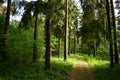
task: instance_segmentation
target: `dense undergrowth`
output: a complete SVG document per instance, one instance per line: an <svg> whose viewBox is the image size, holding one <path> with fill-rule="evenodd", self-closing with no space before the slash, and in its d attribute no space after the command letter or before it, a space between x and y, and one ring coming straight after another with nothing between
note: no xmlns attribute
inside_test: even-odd
<svg viewBox="0 0 120 80"><path fill-rule="evenodd" d="M88 57L87 55L84 55L85 60L92 66L97 79L98 80L120 80L119 71L120 73L120 63L119 65L115 65L114 68L110 68L109 64L109 60L106 60L100 59L97 57L95 58L91 56L92 57Z"/></svg>
<svg viewBox="0 0 120 80"><path fill-rule="evenodd" d="M74 63L70 62L64 62L63 59L52 58L51 63L51 69L48 71L44 71L44 61L38 61L37 63L29 62L19 64L11 63L8 61L6 63L4 62L5 63L0 63L0 80L66 80L71 69L72 69L73 65L72 64Z"/></svg>
<svg viewBox="0 0 120 80"><path fill-rule="evenodd" d="M66 62L62 59L64 58L61 58L51 57L51 69L49 71L45 71L44 68L44 60L41 60L41 59L37 62L36 63L32 62L29 61L20 63L9 61L3 62L2 60L0 63L0 80L67 80L68 78L68 76L70 72L73 67L74 62L81 59L81 56L77 55L75 55L71 54L69 57L68 61Z"/></svg>
<svg viewBox="0 0 120 80"><path fill-rule="evenodd" d="M67 80L68 76L68 75L73 67L73 63L78 60L80 60L84 58L91 66L93 69L96 76L96 79L99 80L119 80L120 78L119 74L120 70L120 65L115 65L115 67L114 68L110 68L109 65L109 60L106 60L100 59L97 57L95 58L91 56L89 58L87 55L81 54L75 54L77 55L71 54L69 57L67 62L65 62L64 63L63 58L61 58L51 57L51 69L48 71L44 71L44 60L42 59L41 61L41 58L38 62L34 63L30 61L18 63L9 61L5 62L0 61L0 80Z"/></svg>
<svg viewBox="0 0 120 80"><path fill-rule="evenodd" d="M44 68L44 59L39 59L39 61L35 62L29 61L31 60L26 59L26 61L22 61L20 60L19 62L19 59L16 61L12 59L7 61L4 61L4 62L0 60L0 80L67 80L68 78L68 76L70 72L73 67L74 62L78 60L81 60L82 56L78 55L71 54L71 56L70 54L67 62L66 62L62 59L64 58L51 57L51 69L49 71L45 71Z"/></svg>

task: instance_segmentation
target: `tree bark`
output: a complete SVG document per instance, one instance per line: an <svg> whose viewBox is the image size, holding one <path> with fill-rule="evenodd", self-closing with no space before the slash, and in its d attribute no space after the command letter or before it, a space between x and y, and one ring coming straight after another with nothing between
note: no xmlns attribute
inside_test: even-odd
<svg viewBox="0 0 120 80"><path fill-rule="evenodd" d="M94 47L94 52L93 56L96 57L97 50L96 41L94 39L94 45L93 43Z"/></svg>
<svg viewBox="0 0 120 80"><path fill-rule="evenodd" d="M76 25L74 28L74 55L76 52Z"/></svg>
<svg viewBox="0 0 120 80"><path fill-rule="evenodd" d="M36 62L38 57L38 50L36 42L34 42L33 47L33 62Z"/></svg>
<svg viewBox="0 0 120 80"><path fill-rule="evenodd" d="M91 55L91 51L89 47L90 46L86 44L85 47L86 45L86 51L89 57Z"/></svg>
<svg viewBox="0 0 120 80"><path fill-rule="evenodd" d="M49 70L50 68L50 20L49 16L46 16L45 30L46 38L46 45L45 58L45 70Z"/></svg>
<svg viewBox="0 0 120 80"><path fill-rule="evenodd" d="M115 63L118 64L119 62L118 49L117 41L117 37L116 33L117 35L116 30L116 25L115 20L116 22L115 17L114 8L113 4L113 0L109 0L111 1L111 8L112 20L113 25L112 23L113 26L113 30L114 40L114 46L115 58Z"/></svg>
<svg viewBox="0 0 120 80"><path fill-rule="evenodd" d="M35 20L34 33L34 40L37 40L38 38L38 15L35 16Z"/></svg>
<svg viewBox="0 0 120 80"><path fill-rule="evenodd" d="M114 67L113 54L113 45L112 34L111 30L112 30L110 22L110 11L109 4L109 0L106 0L106 8L107 16L108 24L108 28L109 36L108 34L109 41L109 45L110 49L109 47L110 51L109 49L110 53L110 66L111 68Z"/></svg>
<svg viewBox="0 0 120 80"><path fill-rule="evenodd" d="M58 58L60 58L60 54L61 50L60 52L61 48L61 44L60 46L61 42L60 37L61 39L60 34L60 30L59 28L59 32L58 41Z"/></svg>
<svg viewBox="0 0 120 80"><path fill-rule="evenodd" d="M37 43L36 42L38 38L38 15L35 16L35 20L34 33L34 38L33 51L33 62L36 62L37 60L37 56L38 58L37 53L38 55Z"/></svg>
<svg viewBox="0 0 120 80"><path fill-rule="evenodd" d="M8 33L9 24L10 20L10 14L11 4L11 0L8 0L7 5L7 11L6 16L5 25L4 34L7 35Z"/></svg>
<svg viewBox="0 0 120 80"><path fill-rule="evenodd" d="M7 10L5 22L4 31L3 43L2 47L3 45L3 49L1 55L4 60L6 60L8 58L7 47L6 42L7 44L8 31L9 31L8 28L9 28L10 16L11 2L11 0L8 0L7 5Z"/></svg>
<svg viewBox="0 0 120 80"><path fill-rule="evenodd" d="M50 68L50 35L51 33L50 26L51 28L50 23L50 9L48 9L46 15L45 28L45 34L46 38L46 42L45 46L46 44L45 57L45 70L49 70ZM52 2L50 1L52 0L48 0L48 3Z"/></svg>
<svg viewBox="0 0 120 80"><path fill-rule="evenodd" d="M66 11L65 18L65 35L64 48L64 61L67 61L68 53L68 0L66 0L66 9L65 13Z"/></svg>
<svg viewBox="0 0 120 80"><path fill-rule="evenodd" d="M69 46L68 51L68 55L70 55L71 51L71 34L69 30L69 39L68 48Z"/></svg>

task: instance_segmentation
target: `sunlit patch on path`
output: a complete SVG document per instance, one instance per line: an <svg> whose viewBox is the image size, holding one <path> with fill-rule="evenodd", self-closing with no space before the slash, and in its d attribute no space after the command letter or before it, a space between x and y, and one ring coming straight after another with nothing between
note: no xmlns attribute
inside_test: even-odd
<svg viewBox="0 0 120 80"><path fill-rule="evenodd" d="M69 77L68 80L96 80L92 70L91 68L86 61L82 60L75 62L74 67L70 74L69 73Z"/></svg>

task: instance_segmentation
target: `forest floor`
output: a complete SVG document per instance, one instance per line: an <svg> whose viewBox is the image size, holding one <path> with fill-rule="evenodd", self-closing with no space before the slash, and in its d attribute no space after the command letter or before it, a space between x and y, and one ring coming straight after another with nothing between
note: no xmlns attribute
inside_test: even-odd
<svg viewBox="0 0 120 80"><path fill-rule="evenodd" d="M92 69L87 62L83 59L82 60L78 60L78 61L74 63L74 68L72 70L69 75L68 80L96 80L94 73L93 75L93 70Z"/></svg>

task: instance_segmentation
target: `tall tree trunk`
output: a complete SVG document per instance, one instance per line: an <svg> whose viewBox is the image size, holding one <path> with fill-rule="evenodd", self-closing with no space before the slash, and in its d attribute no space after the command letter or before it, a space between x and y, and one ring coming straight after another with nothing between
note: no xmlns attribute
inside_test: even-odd
<svg viewBox="0 0 120 80"><path fill-rule="evenodd" d="M68 55L70 55L71 51L71 34L69 30L69 39L68 48L69 46L68 51Z"/></svg>
<svg viewBox="0 0 120 80"><path fill-rule="evenodd" d="M106 18L103 18L104 30L104 41L106 41L107 35L106 37L107 33L106 35L107 27L107 22Z"/></svg>
<svg viewBox="0 0 120 80"><path fill-rule="evenodd" d="M65 13L66 11L65 18L65 35L64 48L64 61L66 61L68 56L68 0L66 0L66 9Z"/></svg>
<svg viewBox="0 0 120 80"><path fill-rule="evenodd" d="M45 30L46 40L46 45L45 58L45 70L49 70L50 68L50 18L49 17L51 16L46 16Z"/></svg>
<svg viewBox="0 0 120 80"><path fill-rule="evenodd" d="M94 52L93 56L96 57L97 50L96 41L94 39L94 45L93 43L94 47Z"/></svg>
<svg viewBox="0 0 120 80"><path fill-rule="evenodd" d="M38 52L37 45L38 33L38 15L35 16L35 20L34 33L34 38L33 51L33 62L36 62L37 60L38 55L37 57Z"/></svg>
<svg viewBox="0 0 120 80"><path fill-rule="evenodd" d="M115 16L113 4L113 0L109 0L111 1L111 8L112 20L113 25L112 23L113 26L113 30L114 40L114 46L115 58L115 62L116 64L119 63L118 48L117 41L116 29Z"/></svg>
<svg viewBox="0 0 120 80"><path fill-rule="evenodd" d="M8 34L8 30L10 18L10 14L11 4L11 0L8 0L7 5L7 11L6 16L5 25L4 34L7 35Z"/></svg>
<svg viewBox="0 0 120 80"><path fill-rule="evenodd" d="M76 25L74 28L74 55L76 52Z"/></svg>
<svg viewBox="0 0 120 80"><path fill-rule="evenodd" d="M58 58L60 58L60 54L61 50L60 52L61 48L61 44L60 46L61 42L60 37L61 39L60 34L60 30L59 28L59 32L58 41Z"/></svg>
<svg viewBox="0 0 120 80"><path fill-rule="evenodd" d="M111 30L112 30L110 22L110 11L109 4L109 0L106 0L106 8L107 16L108 24L108 28L109 36L108 34L109 41L109 45L110 49L109 47L110 51L109 49L110 53L110 67L114 67L113 54L113 45L112 34Z"/></svg>
<svg viewBox="0 0 120 80"><path fill-rule="evenodd" d="M50 9L48 9L46 15L45 28L45 32L46 40L46 44L45 57L45 70L49 70L50 68L50 35L51 33L50 26L51 28L50 23L50 14L49 16L50 12ZM52 2L50 1L52 0L48 0L48 3Z"/></svg>
<svg viewBox="0 0 120 80"><path fill-rule="evenodd" d="M1 54L3 59L4 59L4 60L8 58L7 49L6 51L7 46L6 45L7 41L8 33L9 30L7 29L9 28L10 16L11 2L11 0L8 0L7 5L7 10L5 24L4 31L3 44L3 50Z"/></svg>
<svg viewBox="0 0 120 80"><path fill-rule="evenodd" d="M86 51L89 57L91 55L91 51L89 47L90 46L86 44L85 47L86 45Z"/></svg>

